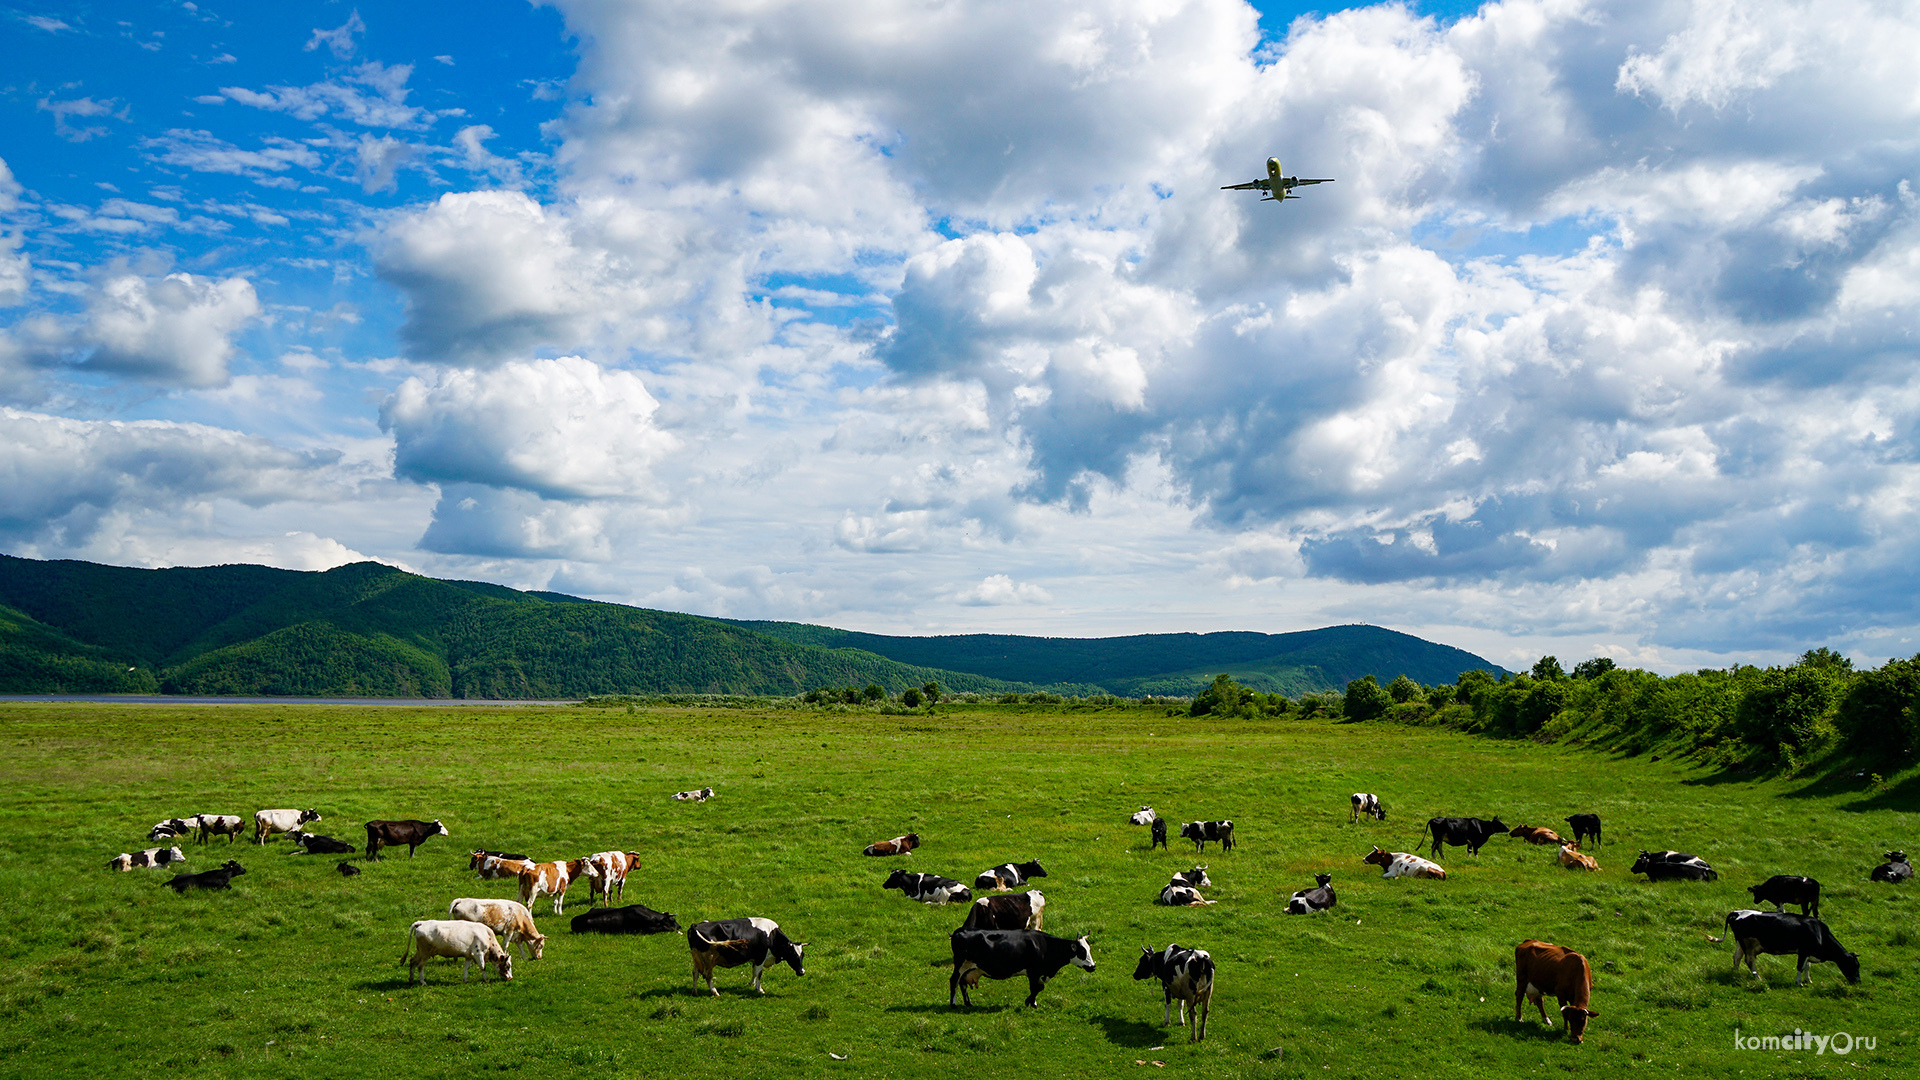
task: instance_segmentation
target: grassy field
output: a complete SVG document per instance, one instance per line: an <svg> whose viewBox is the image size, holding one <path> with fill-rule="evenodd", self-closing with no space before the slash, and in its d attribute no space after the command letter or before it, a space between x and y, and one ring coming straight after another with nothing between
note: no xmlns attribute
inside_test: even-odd
<svg viewBox="0 0 1920 1080"><path fill-rule="evenodd" d="M1725 779L1683 765L1399 727L1171 718L1141 707L1065 710L982 707L915 716L749 710L296 706L0 704L0 894L10 915L0 934L0 1076L93 1076L138 1062L152 1073L248 1077L540 1075L743 1077L990 1075L1105 1077L1137 1072L1222 1077L1679 1073L1683 1076L1914 1075L1920 897L1865 880L1884 849L1920 850L1915 808L1865 791ZM425 988L407 985L399 960L410 920L443 917L453 896L511 896L509 883L474 881L464 853L481 845L555 860L619 846L646 854L626 897L692 920L763 914L808 943L806 977L770 970L764 999L747 995L745 968L720 973L720 997L695 996L683 936L573 938L565 920L587 906L578 886L563 918L535 908L550 941L544 960L517 965L515 982L460 983L456 964L431 965ZM1065 970L1027 1010L1024 979L983 983L971 1011L947 1008L948 940L964 910L920 906L878 886L899 867L967 879L995 863L1031 858L1046 864L1047 931L1092 939L1098 971ZM367 818L442 818L453 834L342 879L330 858L288 856L288 842L231 850L248 871L231 893L176 896L159 884L169 871L105 872L112 854L146 847L145 830L162 817L298 806L322 810L321 832L358 842ZM1772 873L1806 873L1823 881L1823 915L1862 963L1863 982L1850 988L1831 964L1796 989L1791 958L1762 958L1762 980L1733 975L1730 946L1705 940ZM1599 875L1575 875L1552 864L1551 851L1499 837L1475 858L1449 848L1447 882L1383 880L1360 860L1372 844L1413 851L1429 815L1483 815L1557 827L1576 810L1606 819ZM1594 1018L1584 1047L1513 1016L1512 947L1532 936L1581 950L1595 967ZM1177 942L1212 951L1220 972L1208 1041L1189 1047L1184 1030L1161 1028L1158 985L1129 980L1142 947ZM1217 907L1169 910L1153 903L1170 872L1195 865L1190 843L1155 853L1126 815L1146 802L1171 819L1234 819L1241 848L1207 854ZM1635 849L1673 846L1702 855L1723 872L1719 883L1646 883L1627 874ZM1734 1038L1798 1030L1876 1038L1848 1054L1734 1050ZM1286 917L1285 899L1331 870L1340 905L1326 916ZM861 845L913 829L925 840L909 858L864 859ZM1348 793L1379 792L1389 821L1349 825ZM671 791L711 784L719 797L703 806L670 803ZM230 855L219 841L211 851L187 845L193 871Z"/></svg>

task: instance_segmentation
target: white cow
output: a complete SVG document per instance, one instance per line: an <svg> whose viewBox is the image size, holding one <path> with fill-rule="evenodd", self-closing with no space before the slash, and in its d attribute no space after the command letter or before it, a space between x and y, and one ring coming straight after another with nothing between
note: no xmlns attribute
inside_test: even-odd
<svg viewBox="0 0 1920 1080"><path fill-rule="evenodd" d="M274 809L256 811L254 815L256 844L264 844L267 836L294 831L310 821L321 821L321 815L314 809Z"/></svg>
<svg viewBox="0 0 1920 1080"><path fill-rule="evenodd" d="M473 964L479 964L484 978L489 963L496 963L501 978L509 982L512 978L510 955L500 947L492 929L480 923L463 920L419 920L410 925L407 949L400 959L400 964L409 966L421 985L425 983L424 966L429 959L436 957L462 958L463 983L467 981Z"/></svg>
<svg viewBox="0 0 1920 1080"><path fill-rule="evenodd" d="M514 900L479 898L457 898L451 902L447 913L454 919L477 923L486 926L495 932L505 949L510 950L517 940L521 945L524 959L541 960L546 935L539 933L528 908Z"/></svg>

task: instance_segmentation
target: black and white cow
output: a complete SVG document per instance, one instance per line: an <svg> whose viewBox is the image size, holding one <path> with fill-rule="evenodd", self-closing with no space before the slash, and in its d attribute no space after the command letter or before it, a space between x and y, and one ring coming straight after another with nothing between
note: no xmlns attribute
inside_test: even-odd
<svg viewBox="0 0 1920 1080"><path fill-rule="evenodd" d="M288 834L295 844L295 850L290 854L355 854L356 848L352 844L327 836L295 830Z"/></svg>
<svg viewBox="0 0 1920 1080"><path fill-rule="evenodd" d="M988 896L976 899L960 929L971 930L989 930L1042 929L1046 899L1039 890L1030 890L1024 893Z"/></svg>
<svg viewBox="0 0 1920 1080"><path fill-rule="evenodd" d="M1287 909L1287 914L1309 914L1322 912L1336 905L1336 893L1330 886L1331 873L1317 873L1315 876L1317 884L1315 888L1294 892L1290 898Z"/></svg>
<svg viewBox="0 0 1920 1080"><path fill-rule="evenodd" d="M977 876L974 888L982 890L1009 890L1025 884L1029 878L1049 876L1037 860L1021 863L1008 863L988 869Z"/></svg>
<svg viewBox="0 0 1920 1080"><path fill-rule="evenodd" d="M1158 815L1151 806L1143 805L1138 812L1131 815L1129 820L1132 825L1150 825L1153 821L1158 820Z"/></svg>
<svg viewBox="0 0 1920 1080"><path fill-rule="evenodd" d="M1575 845L1582 844L1589 835L1596 847L1601 843L1601 820L1598 814L1582 813L1573 815L1565 819L1573 832Z"/></svg>
<svg viewBox="0 0 1920 1080"><path fill-rule="evenodd" d="M230 889L231 878L245 873L244 869L235 861L229 860L223 867L195 874L176 875L163 884L183 895L189 888L212 889Z"/></svg>
<svg viewBox="0 0 1920 1080"><path fill-rule="evenodd" d="M273 809L256 811L254 815L255 844L263 844L273 835L298 829L311 821L317 822L323 819L317 809L303 809Z"/></svg>
<svg viewBox="0 0 1920 1080"><path fill-rule="evenodd" d="M1235 845L1232 820L1222 820L1220 821L1201 821L1182 823L1180 835L1185 839L1192 840L1196 845L1196 851L1203 851L1205 842L1218 841L1221 845L1223 852L1232 850Z"/></svg>
<svg viewBox="0 0 1920 1080"><path fill-rule="evenodd" d="M1629 873L1645 874L1649 881L1676 879L1681 880L1710 881L1717 880L1719 874L1702 859L1687 853L1672 851L1649 852L1642 850Z"/></svg>
<svg viewBox="0 0 1920 1080"><path fill-rule="evenodd" d="M1790 913L1737 910L1726 915L1726 928L1735 945L1735 970L1744 961L1752 974L1758 976L1754 960L1762 953L1797 954L1799 961L1796 986L1810 982L1809 966L1816 961L1833 962L1838 966L1849 983L1859 983L1859 961L1857 955L1842 948L1824 922L1819 919Z"/></svg>
<svg viewBox="0 0 1920 1080"><path fill-rule="evenodd" d="M1149 851L1157 847L1164 849L1168 849L1168 831L1165 819L1157 818L1151 824L1151 837Z"/></svg>
<svg viewBox="0 0 1920 1080"><path fill-rule="evenodd" d="M719 996L712 979L714 968L751 964L753 971L750 988L763 995L762 976L771 963L786 962L797 975L804 976L803 957L806 942L792 942L775 921L757 917L697 922L686 931L697 990L703 978L711 995Z"/></svg>
<svg viewBox="0 0 1920 1080"><path fill-rule="evenodd" d="M915 873L896 869L883 884L882 889L900 889L907 898L930 904L943 905L950 902L963 902L971 899L971 892L962 882L929 873Z"/></svg>
<svg viewBox="0 0 1920 1080"><path fill-rule="evenodd" d="M950 935L954 967L950 980L950 1007L955 1006L955 993L970 1007L969 988L976 987L981 976L1001 981L1022 973L1027 974L1030 992L1024 1004L1035 1007L1038 993L1063 967L1072 964L1091 972L1096 969L1087 937L1075 939L1060 938L1037 930L974 930L960 929Z"/></svg>
<svg viewBox="0 0 1920 1080"><path fill-rule="evenodd" d="M159 822L150 830L147 839L153 840L184 838L198 828L198 815L191 818L175 818Z"/></svg>
<svg viewBox="0 0 1920 1080"><path fill-rule="evenodd" d="M570 927L572 933L647 934L678 931L680 927L674 914L655 911L643 905L638 904L621 907L600 908L575 917L571 920Z"/></svg>
<svg viewBox="0 0 1920 1080"><path fill-rule="evenodd" d="M185 855L178 846L167 848L153 848L133 853L122 853L108 863L106 869L117 871L128 871L135 868L155 868L167 866L175 862L185 861Z"/></svg>
<svg viewBox="0 0 1920 1080"><path fill-rule="evenodd" d="M1874 869L1870 874L1870 880L1876 882L1899 883L1909 880L1914 876L1913 869L1904 851L1888 851L1884 856L1888 861Z"/></svg>
<svg viewBox="0 0 1920 1080"><path fill-rule="evenodd" d="M367 841L365 856L369 859L377 858L380 847L406 845L409 850L409 858L413 857L416 848L434 836L450 836L450 832L438 819L428 822L412 819L370 821L366 823Z"/></svg>
<svg viewBox="0 0 1920 1080"><path fill-rule="evenodd" d="M1172 1022L1174 1002L1179 1001L1179 1023L1185 1027L1189 1012L1195 1021L1190 1029L1189 1043L1204 1040L1215 974L1215 965L1206 950L1186 949L1175 943L1160 953L1146 947L1133 975L1136 981L1158 977L1163 985L1163 1026Z"/></svg>
<svg viewBox="0 0 1920 1080"><path fill-rule="evenodd" d="M1193 870L1174 874L1158 899L1159 904L1170 906L1206 906L1216 902L1204 898L1197 890L1203 887L1211 887L1211 882L1207 875L1205 866L1197 866Z"/></svg>
<svg viewBox="0 0 1920 1080"><path fill-rule="evenodd" d="M1466 846L1470 855L1477 856L1477 852L1492 836L1508 834L1509 829L1499 818L1483 819L1468 817L1438 817L1429 820L1428 828L1432 835L1430 854L1435 859L1442 857L1443 845Z"/></svg>
<svg viewBox="0 0 1920 1080"><path fill-rule="evenodd" d="M1366 793L1353 793L1350 797L1351 810L1350 823L1356 823L1363 814L1375 820L1384 821L1387 815L1376 794Z"/></svg>
<svg viewBox="0 0 1920 1080"><path fill-rule="evenodd" d="M1791 903L1802 906L1802 914L1818 918L1820 886L1818 881L1809 877L1794 875L1775 875L1759 885L1748 887L1754 903L1773 903L1778 911L1784 911L1784 904Z"/></svg>

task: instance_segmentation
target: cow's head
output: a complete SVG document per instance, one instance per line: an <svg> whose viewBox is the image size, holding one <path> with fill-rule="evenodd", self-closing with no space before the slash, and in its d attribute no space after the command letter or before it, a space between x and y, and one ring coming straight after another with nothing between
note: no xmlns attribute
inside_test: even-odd
<svg viewBox="0 0 1920 1080"><path fill-rule="evenodd" d="M1183 838L1196 839L1203 835L1203 822L1188 822L1182 824L1180 834Z"/></svg>
<svg viewBox="0 0 1920 1080"><path fill-rule="evenodd" d="M1070 959L1071 963L1091 972L1097 968L1091 955L1090 944L1087 936L1082 936L1073 943L1073 953Z"/></svg>
<svg viewBox="0 0 1920 1080"><path fill-rule="evenodd" d="M565 870L569 878L574 878L589 870L591 863L590 857L582 857L565 863Z"/></svg>
<svg viewBox="0 0 1920 1080"><path fill-rule="evenodd" d="M1363 858L1363 864L1371 864L1385 867L1389 866L1392 860L1391 855L1375 846L1369 854Z"/></svg>
<svg viewBox="0 0 1920 1080"><path fill-rule="evenodd" d="M1190 884L1196 887L1211 887L1212 884L1206 872L1207 866L1203 864L1197 866L1192 870L1180 875Z"/></svg>
<svg viewBox="0 0 1920 1080"><path fill-rule="evenodd" d="M483 850L474 850L470 854L469 870L479 870L488 857L487 853Z"/></svg>
<svg viewBox="0 0 1920 1080"><path fill-rule="evenodd" d="M1497 816L1487 821L1488 827L1494 830L1505 832L1509 829Z"/></svg>
<svg viewBox="0 0 1920 1080"><path fill-rule="evenodd" d="M1573 1005L1563 1005L1560 1010L1567 1030L1573 1042L1577 1044L1582 1043L1588 1019L1599 1015L1596 1011Z"/></svg>
<svg viewBox="0 0 1920 1080"><path fill-rule="evenodd" d="M903 870L894 870L883 885L883 889L905 889L908 882L908 873Z"/></svg>
<svg viewBox="0 0 1920 1080"><path fill-rule="evenodd" d="M1890 851L1885 853L1885 858L1890 862L1899 863L1908 861L1905 851Z"/></svg>
<svg viewBox="0 0 1920 1080"><path fill-rule="evenodd" d="M230 876L237 876L245 873L244 869L234 860L228 860L223 869L228 870Z"/></svg>
<svg viewBox="0 0 1920 1080"><path fill-rule="evenodd" d="M166 860L170 862L185 861L185 856L181 848L175 846L166 850L165 854Z"/></svg>
<svg viewBox="0 0 1920 1080"><path fill-rule="evenodd" d="M1143 980L1156 976L1159 968L1159 955L1150 947L1143 947L1143 953L1132 976L1134 980Z"/></svg>
<svg viewBox="0 0 1920 1080"><path fill-rule="evenodd" d="M546 936L536 932L526 939L529 947L531 959L538 960L542 958L544 944Z"/></svg>
<svg viewBox="0 0 1920 1080"><path fill-rule="evenodd" d="M484 955L485 963L497 965L496 969L503 980L511 981L513 977L511 956L503 949L496 944L489 947Z"/></svg>
<svg viewBox="0 0 1920 1080"><path fill-rule="evenodd" d="M770 952L776 960L787 963L797 975L804 976L803 953L807 943L803 942L794 942L787 938L783 931L776 929L770 940Z"/></svg>
<svg viewBox="0 0 1920 1080"><path fill-rule="evenodd" d="M1019 868L1025 876L1030 878L1048 876L1048 874L1037 860L1033 860L1023 865Z"/></svg>
<svg viewBox="0 0 1920 1080"><path fill-rule="evenodd" d="M1317 886L1322 888L1329 887L1332 875L1329 873L1317 873L1315 876Z"/></svg>
<svg viewBox="0 0 1920 1080"><path fill-rule="evenodd" d="M1387 812L1384 806L1376 805L1375 814L1377 820L1382 821L1387 820Z"/></svg>
<svg viewBox="0 0 1920 1080"><path fill-rule="evenodd" d="M1835 962L1850 984L1857 984L1860 980L1860 966L1857 954L1852 952L1843 952Z"/></svg>
<svg viewBox="0 0 1920 1080"><path fill-rule="evenodd" d="M1645 873L1647 868L1653 861L1652 857L1649 852L1642 850L1638 852L1638 856L1629 873Z"/></svg>
<svg viewBox="0 0 1920 1080"><path fill-rule="evenodd" d="M432 828L427 831L426 836L451 836L448 830L439 819L435 819L432 823Z"/></svg>

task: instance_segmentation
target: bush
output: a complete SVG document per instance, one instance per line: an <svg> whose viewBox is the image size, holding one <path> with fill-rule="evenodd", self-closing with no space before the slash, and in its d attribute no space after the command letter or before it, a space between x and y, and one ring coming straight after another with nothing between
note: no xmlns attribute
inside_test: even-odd
<svg viewBox="0 0 1920 1080"><path fill-rule="evenodd" d="M1370 674L1347 683L1342 711L1346 719L1354 721L1365 721L1375 719L1386 713L1395 702L1394 697L1385 689L1379 686L1374 676Z"/></svg>

